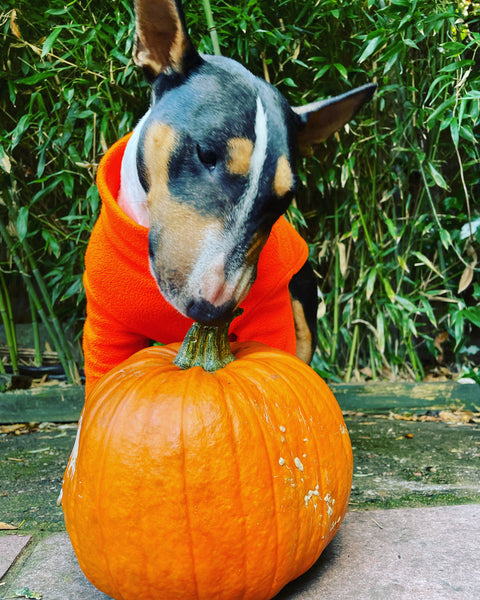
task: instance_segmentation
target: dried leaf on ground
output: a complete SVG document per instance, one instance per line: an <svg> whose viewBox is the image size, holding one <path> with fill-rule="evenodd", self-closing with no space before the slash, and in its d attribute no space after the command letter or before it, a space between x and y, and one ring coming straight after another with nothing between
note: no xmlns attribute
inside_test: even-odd
<svg viewBox="0 0 480 600"><path fill-rule="evenodd" d="M27 434L38 429L38 423L31 422L33 423L20 423L4 425L0 425L0 434L9 434L20 435Z"/></svg>
<svg viewBox="0 0 480 600"><path fill-rule="evenodd" d="M480 413L461 409L454 410L427 411L423 414L410 413L402 414L391 412L389 416L391 419L418 422L441 422L454 425L474 423L475 424L480 424Z"/></svg>
<svg viewBox="0 0 480 600"><path fill-rule="evenodd" d="M11 530L16 530L19 528L16 526L14 526L4 522L0 522L0 531Z"/></svg>

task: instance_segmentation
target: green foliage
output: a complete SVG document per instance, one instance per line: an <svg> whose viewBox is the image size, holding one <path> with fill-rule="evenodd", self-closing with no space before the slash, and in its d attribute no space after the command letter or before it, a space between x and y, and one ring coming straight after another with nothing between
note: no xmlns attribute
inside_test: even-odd
<svg viewBox="0 0 480 600"><path fill-rule="evenodd" d="M236 3L214 0L212 9L222 53L238 60L279 87L293 105L333 95L374 80L379 86L375 99L349 126L300 166L305 186L290 214L309 241L322 295L319 323L320 344L315 366L330 377L349 379L360 372L373 377L389 374L422 377L426 357L433 358L441 349L434 344L438 332L448 331L452 351L460 352L480 322L480 283L476 266L480 233L480 162L478 146L480 103L480 10L478 3L425 0L310 0L300 3L289 0L246 0ZM14 241L12 249L0 252L0 265L8 282L21 270L29 277L35 268L43 280L54 315L80 337L84 308L84 295L81 280L85 247L100 205L94 181L99 159L109 145L131 129L148 105L148 89L131 58L134 23L131 0L51 2L45 7L22 0L2 0L0 50L0 216ZM201 0L184 3L192 36L203 52L214 52ZM22 269L13 262L13 253L21 261Z"/></svg>

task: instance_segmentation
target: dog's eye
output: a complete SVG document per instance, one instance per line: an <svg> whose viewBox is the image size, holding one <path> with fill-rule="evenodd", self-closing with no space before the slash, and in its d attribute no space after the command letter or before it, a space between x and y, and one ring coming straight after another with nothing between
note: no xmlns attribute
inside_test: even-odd
<svg viewBox="0 0 480 600"><path fill-rule="evenodd" d="M214 169L217 163L218 158L216 153L214 151L206 149L202 149L198 144L197 147L197 151L199 159L206 168L210 170Z"/></svg>

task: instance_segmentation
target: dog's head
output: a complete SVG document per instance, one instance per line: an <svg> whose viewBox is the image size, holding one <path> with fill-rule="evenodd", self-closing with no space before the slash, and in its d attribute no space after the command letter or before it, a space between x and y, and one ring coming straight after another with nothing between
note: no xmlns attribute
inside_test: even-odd
<svg viewBox="0 0 480 600"><path fill-rule="evenodd" d="M333 99L293 109L278 90L231 59L199 55L189 39L180 5L173 0L137 0L135 62L142 67L152 84L152 107L142 129L138 147L137 162L141 183L146 192L150 222L149 246L151 270L164 297L182 313L199 322L214 323L226 319L246 295L255 279L258 258L274 223L286 210L294 195L297 184L295 164L299 148L319 143L344 125L373 94L375 86L368 85Z"/></svg>

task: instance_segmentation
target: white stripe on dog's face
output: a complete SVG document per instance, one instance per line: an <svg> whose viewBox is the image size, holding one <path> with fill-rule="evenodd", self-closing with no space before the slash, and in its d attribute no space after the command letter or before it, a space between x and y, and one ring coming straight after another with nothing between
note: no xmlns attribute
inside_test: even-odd
<svg viewBox="0 0 480 600"><path fill-rule="evenodd" d="M251 212L254 203L258 195L260 179L264 169L266 157L268 138L267 117L262 104L260 97L257 96L257 108L255 120L255 142L250 164L250 171L249 171L247 188L238 203L238 211L234 211L235 215L235 222L237 225L245 222Z"/></svg>
<svg viewBox="0 0 480 600"><path fill-rule="evenodd" d="M260 97L257 97L255 123L255 140L250 160L250 164L247 174L247 184L244 192L231 212L226 216L223 231L213 228L204 240L204 247L194 266L188 281L188 286L194 293L195 297L200 297L215 306L219 306L235 297L236 301L240 302L246 294L254 274L255 264L245 264L237 265L227 282L225 271L226 260L233 254L235 247L243 242L245 224L250 215L259 191L259 187L267 155L268 133L268 121Z"/></svg>

